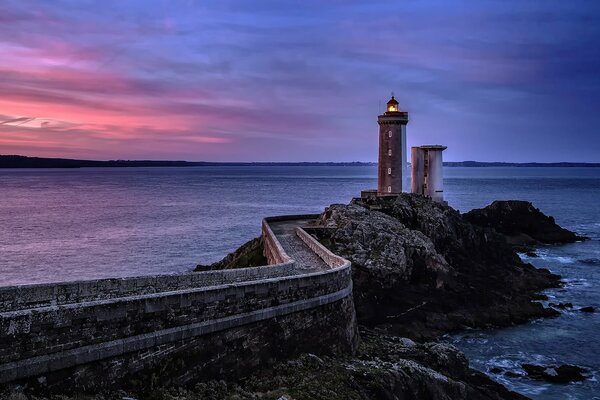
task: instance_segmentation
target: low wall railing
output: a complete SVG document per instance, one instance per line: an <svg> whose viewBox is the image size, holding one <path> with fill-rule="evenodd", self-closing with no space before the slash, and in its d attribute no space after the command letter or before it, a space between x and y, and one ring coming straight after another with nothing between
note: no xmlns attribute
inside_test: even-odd
<svg viewBox="0 0 600 400"><path fill-rule="evenodd" d="M263 239L276 254L273 258L285 262L261 267L199 272L186 274L35 285L0 288L0 299L4 308L0 310L0 383L42 374L139 350L181 339L196 336L328 304L352 295L352 284L350 262L332 253L301 228L295 228L294 233L330 267L326 270L309 273L296 270L293 260L283 249L269 225L269 221L293 220L292 216L266 219L263 223Z"/></svg>
<svg viewBox="0 0 600 400"><path fill-rule="evenodd" d="M0 287L0 312L61 305L139 295L165 292L183 289L216 286L232 283L262 280L297 274L292 262L275 265L271 265L247 268L231 269L198 272L179 274L105 279L43 284Z"/></svg>
<svg viewBox="0 0 600 400"><path fill-rule="evenodd" d="M298 237L314 252L322 259L324 260L326 264L332 268L338 267L342 267L346 266L350 267L350 261L336 255L324 246L315 238L311 235L305 230L298 226L295 230Z"/></svg>
<svg viewBox="0 0 600 400"><path fill-rule="evenodd" d="M292 259L286 254L269 226L268 221L272 222L306 218L316 216L312 215L299 215L264 218L262 225L262 232L265 243L265 247L271 254L268 258L272 265L254 267L196 272L177 274L170 274L136 277L114 278L53 283L35 284L0 287L0 312L59 305L155 293L190 288L216 286L230 283L251 281L274 278L302 273L296 270Z"/></svg>
<svg viewBox="0 0 600 400"><path fill-rule="evenodd" d="M271 229L266 219L263 219L262 226L263 247L263 251L265 256L270 264L282 264L292 263L293 261L285 251L277 239L275 235Z"/></svg>

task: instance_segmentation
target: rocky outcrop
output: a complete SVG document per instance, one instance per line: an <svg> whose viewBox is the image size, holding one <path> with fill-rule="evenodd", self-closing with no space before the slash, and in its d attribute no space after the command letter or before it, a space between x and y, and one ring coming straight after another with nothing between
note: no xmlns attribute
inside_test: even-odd
<svg viewBox="0 0 600 400"><path fill-rule="evenodd" d="M386 326L395 333L418 339L430 339L448 331L468 327L501 326L524 322L531 318L557 315L556 311L531 300L540 298L534 293L545 288L559 285L559 277L522 262L504 236L494 230L474 225L456 210L419 195L404 194L396 198L358 199L349 205L333 205L320 215L318 226L312 233L335 253L352 261L353 265L354 295L360 324ZM258 238L247 243L208 269L215 269L253 266L262 261L262 241Z"/></svg>
<svg viewBox="0 0 600 400"><path fill-rule="evenodd" d="M363 330L361 332L362 342L356 356L317 356L313 354L305 354L268 368L254 371L251 375L238 381L208 380L191 387L166 387L157 380L148 379L144 384L144 391L106 393L105 398L146 398L175 400L200 399L212 400L229 399L288 399L301 400L316 399L339 400L355 399L366 400L426 399L435 400L517 400L526 398L489 379L486 375L470 368L464 355L451 345L438 343L417 344L409 339L390 336L378 330Z"/></svg>
<svg viewBox="0 0 600 400"><path fill-rule="evenodd" d="M566 309L571 309L573 308L573 304L569 302L565 302L563 303L549 303L549 306L554 308L557 309L565 310Z"/></svg>
<svg viewBox="0 0 600 400"><path fill-rule="evenodd" d="M558 366L556 365L548 365L548 366L528 364L522 364L523 369L529 378L537 380L541 380L553 383L565 384L572 382L582 381L586 379L584 374L588 372L586 369L573 365L566 364Z"/></svg>
<svg viewBox="0 0 600 400"><path fill-rule="evenodd" d="M553 217L544 214L529 202L525 201L509 200L511 201L496 201L484 208L471 210L463 215L467 221L480 226L493 229L506 236L508 242L517 246L522 246L544 244L551 244L570 243L587 239L557 225Z"/></svg>
<svg viewBox="0 0 600 400"><path fill-rule="evenodd" d="M559 285L559 276L522 262L503 236L494 231L476 226L464 219L456 210L418 195L404 194L396 198L358 199L349 205L332 205L320 216L319 225L326 229L316 230L320 240L335 253L352 261L355 299L359 321L371 325L385 325L393 332L419 339L429 339L449 330L471 327L497 326L523 322L530 318L557 315L556 311L531 301L538 290Z"/></svg>
<svg viewBox="0 0 600 400"><path fill-rule="evenodd" d="M485 226L478 226L450 207L417 195L405 194L395 198L357 199L348 205L331 205L320 215L315 229L308 230L336 254L353 261L354 298L359 322L370 326L361 331L361 344L357 356L321 357L306 355L278 365L274 368L257 371L247 379L234 383L210 381L201 384L191 391L176 390L177 398L254 398L258 397L292 399L324 398L331 399L387 399L410 398L447 399L525 399L488 378L485 374L470 369L464 355L451 346L438 343L418 344L399 335L421 340L430 339L448 331L469 327L500 326L524 322L531 318L558 315L557 311L533 301L544 297L537 293L543 289L560 285L559 277L521 261L504 234ZM240 267L262 251L261 242L255 239L213 266L217 268Z"/></svg>

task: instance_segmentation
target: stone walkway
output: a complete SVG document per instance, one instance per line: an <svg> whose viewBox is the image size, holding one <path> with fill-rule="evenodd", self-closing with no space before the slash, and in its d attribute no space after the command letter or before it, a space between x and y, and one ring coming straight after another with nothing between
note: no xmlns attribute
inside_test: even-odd
<svg viewBox="0 0 600 400"><path fill-rule="evenodd" d="M295 228L299 226L306 226L310 224L311 220L292 220L288 221L273 222L269 223L271 229L289 257L296 261L296 267L300 270L308 272L315 272L330 269L328 265L301 240L295 233Z"/></svg>

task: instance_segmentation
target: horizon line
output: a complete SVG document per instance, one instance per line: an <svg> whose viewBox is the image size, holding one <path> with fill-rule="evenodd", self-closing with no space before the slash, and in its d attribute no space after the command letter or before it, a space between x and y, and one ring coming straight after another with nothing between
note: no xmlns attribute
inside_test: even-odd
<svg viewBox="0 0 600 400"><path fill-rule="evenodd" d="M169 159L114 159L102 160L56 157L49 157L27 156L12 154L0 154L0 158L6 159L11 158L25 160L38 160L57 161L92 163L171 163L194 164L211 164L216 165L220 164L229 165L276 164L353 164L376 165L378 161L202 161L177 160ZM464 164L468 163L479 164L521 165L554 165L558 164L571 165L581 165L600 166L600 162L583 161L552 161L548 162L532 161L519 162L509 161L490 161L468 160L457 161L443 160L444 164Z"/></svg>

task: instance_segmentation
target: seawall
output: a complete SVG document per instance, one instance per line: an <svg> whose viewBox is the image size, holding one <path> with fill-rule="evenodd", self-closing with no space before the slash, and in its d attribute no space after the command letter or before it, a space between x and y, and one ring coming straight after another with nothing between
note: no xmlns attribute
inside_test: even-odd
<svg viewBox="0 0 600 400"><path fill-rule="evenodd" d="M162 383L175 382L183 384L224 374L234 376L299 352L353 352L357 343L350 263L328 251L301 228L308 221L307 216L288 216L264 219L262 229L267 266L171 275L9 287L0 288L0 383L35 379L50 388L68 383L72 389L112 385L159 377ZM290 243L303 261L298 261L284 249L280 239ZM273 233L273 223L279 233Z"/></svg>

